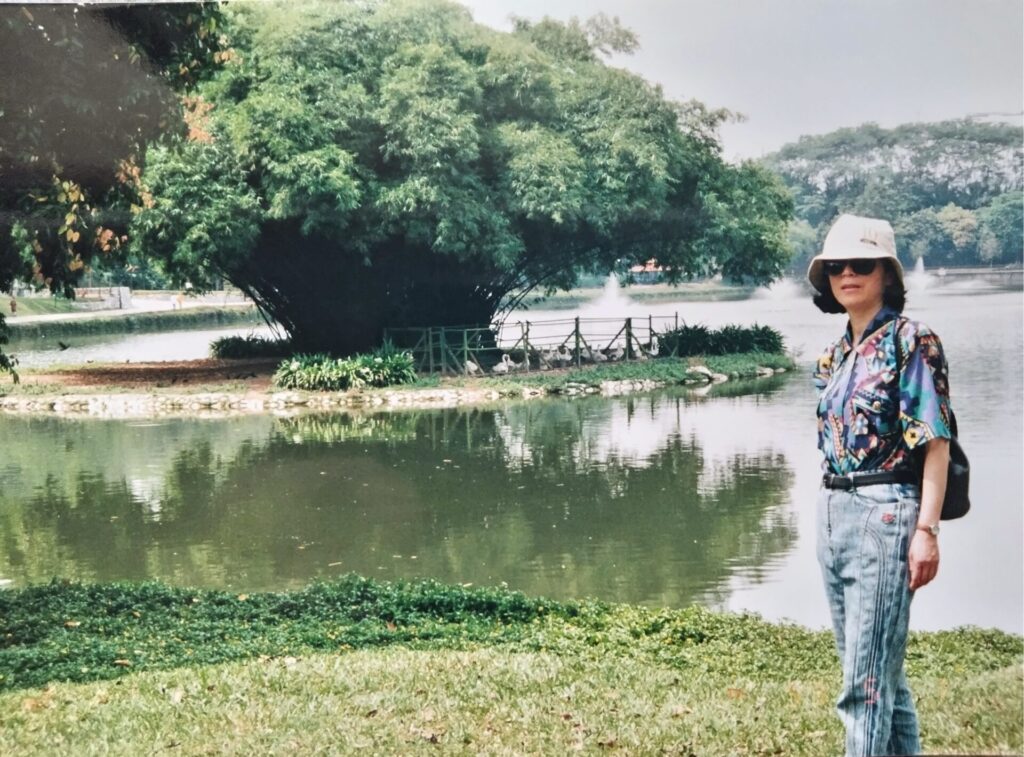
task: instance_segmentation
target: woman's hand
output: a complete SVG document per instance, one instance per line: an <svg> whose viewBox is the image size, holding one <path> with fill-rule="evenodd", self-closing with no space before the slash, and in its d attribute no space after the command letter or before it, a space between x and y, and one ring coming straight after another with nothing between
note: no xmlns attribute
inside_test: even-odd
<svg viewBox="0 0 1024 757"><path fill-rule="evenodd" d="M921 530L915 530L911 543L908 556L910 575L910 583L909 588L913 591L926 585L933 580L937 573L939 564L938 538L925 531Z"/></svg>
<svg viewBox="0 0 1024 757"><path fill-rule="evenodd" d="M937 438L928 442L926 447L922 485L921 502L917 523L927 525L939 523L945 490L949 459L949 439ZM913 591L926 585L933 580L938 570L939 554L937 537L925 530L918 528L913 535L908 555L910 574L910 583L909 588Z"/></svg>

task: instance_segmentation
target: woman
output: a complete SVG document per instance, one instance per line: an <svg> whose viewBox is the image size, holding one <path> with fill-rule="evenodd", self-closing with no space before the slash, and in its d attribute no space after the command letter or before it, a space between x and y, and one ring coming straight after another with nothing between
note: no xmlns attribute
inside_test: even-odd
<svg viewBox="0 0 1024 757"><path fill-rule="evenodd" d="M891 225L882 220L843 215L831 226L821 253L811 261L807 276L817 291L814 302L823 312L848 314L847 332L819 358L814 380L820 392L818 410L819 447L824 454L823 481L818 504L818 557L823 573L844 679L836 707L846 730L846 752L848 756L917 754L920 749L917 716L903 670L912 593L934 579L939 565L938 529L948 467L950 414L947 368L939 338L924 325L901 317L906 294Z"/></svg>

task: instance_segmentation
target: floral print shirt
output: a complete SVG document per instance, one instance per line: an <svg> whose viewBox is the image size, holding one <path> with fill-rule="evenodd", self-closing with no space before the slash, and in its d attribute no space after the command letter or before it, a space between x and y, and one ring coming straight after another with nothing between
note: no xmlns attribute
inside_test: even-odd
<svg viewBox="0 0 1024 757"><path fill-rule="evenodd" d="M914 467L910 451L932 439L951 437L951 410L949 401L948 368L939 337L923 324L902 318L897 311L884 306L868 326L859 345L853 350L851 327L847 324L846 334L820 357L814 371L815 384L820 393L818 408L818 444L824 455L823 471L844 475L855 471L900 470ZM900 339L900 369L897 365L896 337Z"/></svg>

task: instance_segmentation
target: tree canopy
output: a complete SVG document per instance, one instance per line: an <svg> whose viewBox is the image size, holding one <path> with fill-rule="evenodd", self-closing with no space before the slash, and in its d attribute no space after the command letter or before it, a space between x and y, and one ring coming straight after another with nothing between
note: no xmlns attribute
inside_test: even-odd
<svg viewBox="0 0 1024 757"><path fill-rule="evenodd" d="M141 190L151 199L134 220L131 242L197 285L221 274L252 296L303 348L347 353L375 343L386 325L487 323L501 309L535 288L569 287L578 268L612 270L617 264L657 258L673 279L716 273L763 283L779 274L787 259L786 230L792 204L782 184L757 164L730 165L722 159L715 131L726 113L668 101L657 87L600 60L606 50L628 51L637 44L631 33L603 16L590 22L518 21L510 34L475 25L465 8L440 0L372 2L304 5L300 14L287 4L243 5L231 12L232 61L197 89L199 118L193 137L169 140L147 152Z"/></svg>
<svg viewBox="0 0 1024 757"><path fill-rule="evenodd" d="M890 219L895 226L899 254L907 264L922 256L930 264L959 265L1020 262L1022 258L1021 231L1024 182L1024 152L1021 127L968 120L908 124L886 130L872 123L798 140L762 160L765 165L778 173L793 193L796 215L803 224L790 230L799 250L793 268L803 269L837 214L847 212ZM813 243L808 245L807 227L815 233Z"/></svg>
<svg viewBox="0 0 1024 757"><path fill-rule="evenodd" d="M213 69L226 54L218 30L220 11L216 5L194 3L155 5L0 5L0 291L8 291L17 279L69 295L85 267L99 257L117 257L131 217L130 206L144 146L161 134L187 132L181 95ZM0 314L0 345L5 341L6 327ZM0 352L0 369L11 368L10 361Z"/></svg>
<svg viewBox="0 0 1024 757"><path fill-rule="evenodd" d="M0 215L0 291L9 289L15 277L35 281L57 291L67 291L94 255L116 250L127 227L129 192L117 197L119 187L130 185L139 172L138 162L146 143L164 133L185 133L186 127L180 93L191 87L219 61L221 39L217 31L220 12L216 5L186 4L143 6L125 4L96 6L64 5L0 6Z"/></svg>

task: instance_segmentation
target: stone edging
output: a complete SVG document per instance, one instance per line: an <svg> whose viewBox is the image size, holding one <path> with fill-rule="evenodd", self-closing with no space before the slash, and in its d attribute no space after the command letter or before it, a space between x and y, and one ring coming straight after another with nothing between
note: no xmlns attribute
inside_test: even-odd
<svg viewBox="0 0 1024 757"><path fill-rule="evenodd" d="M156 393L78 394L0 397L0 412L12 414L51 414L70 417L117 418L142 418L158 416L226 416L265 413L289 415L304 411L368 408L390 409L411 407L433 409L494 402L503 399L533 399L546 396L598 395L611 397L663 388L668 382L644 379L636 380L604 381L598 385L572 382L550 392L540 387L525 387L516 395L502 394L493 389L457 388L402 389L321 393L289 391L239 394L223 393L168 394ZM688 370L683 386L708 386L730 380L730 376L714 373L702 365ZM757 376L769 376L787 369L758 368Z"/></svg>

